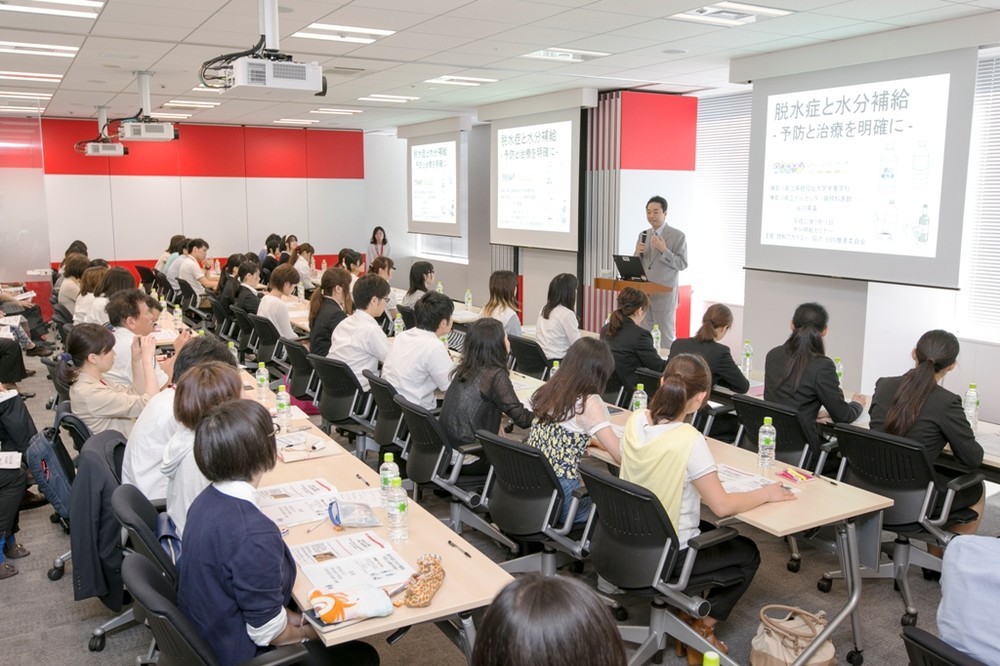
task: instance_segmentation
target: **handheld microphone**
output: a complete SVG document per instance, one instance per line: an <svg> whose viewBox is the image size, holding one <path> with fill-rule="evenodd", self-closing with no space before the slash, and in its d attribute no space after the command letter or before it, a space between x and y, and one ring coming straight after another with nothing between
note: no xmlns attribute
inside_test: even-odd
<svg viewBox="0 0 1000 666"><path fill-rule="evenodd" d="M640 242L644 244L647 242L648 238L649 230L644 230L646 231L641 232L640 238Z"/></svg>

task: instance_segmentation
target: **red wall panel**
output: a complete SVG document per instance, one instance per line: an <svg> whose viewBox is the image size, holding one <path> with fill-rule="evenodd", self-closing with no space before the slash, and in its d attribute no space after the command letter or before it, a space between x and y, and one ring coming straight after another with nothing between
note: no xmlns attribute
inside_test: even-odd
<svg viewBox="0 0 1000 666"><path fill-rule="evenodd" d="M237 126L212 126L186 125L181 128L181 140L177 142L179 149L179 167L181 176L224 177L246 177L245 143L244 128Z"/></svg>
<svg viewBox="0 0 1000 666"><path fill-rule="evenodd" d="M621 114L621 169L691 171L695 169L696 146L697 98L653 93L623 92Z"/></svg>
<svg viewBox="0 0 1000 666"><path fill-rule="evenodd" d="M364 179L363 132L321 132L311 131L306 133L307 178L327 178Z"/></svg>
<svg viewBox="0 0 1000 666"><path fill-rule="evenodd" d="M246 177L290 178L307 178L306 157L306 129L284 129L250 128L244 129L246 170Z"/></svg>
<svg viewBox="0 0 1000 666"><path fill-rule="evenodd" d="M44 166L46 174L93 175L109 175L109 160L122 158L87 157L81 153L75 152L73 147L75 143L92 139L98 135L97 121L90 120L42 119L42 127Z"/></svg>

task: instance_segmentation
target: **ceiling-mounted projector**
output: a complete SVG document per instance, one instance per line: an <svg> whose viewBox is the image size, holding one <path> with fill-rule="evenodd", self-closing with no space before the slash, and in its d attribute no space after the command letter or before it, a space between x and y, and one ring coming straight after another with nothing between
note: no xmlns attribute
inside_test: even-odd
<svg viewBox="0 0 1000 666"><path fill-rule="evenodd" d="M278 60L244 56L232 62L230 80L231 88L249 87L288 90L296 90L315 94L324 90L322 67L316 63L299 63L288 60Z"/></svg>
<svg viewBox="0 0 1000 666"><path fill-rule="evenodd" d="M123 141L171 141L179 138L179 132L175 129L173 124L168 122L154 122L135 121L131 122L121 122L119 129L119 139Z"/></svg>
<svg viewBox="0 0 1000 666"><path fill-rule="evenodd" d="M86 143L84 152L86 156L109 157L122 157L128 155L128 148L120 143L104 142L95 141Z"/></svg>

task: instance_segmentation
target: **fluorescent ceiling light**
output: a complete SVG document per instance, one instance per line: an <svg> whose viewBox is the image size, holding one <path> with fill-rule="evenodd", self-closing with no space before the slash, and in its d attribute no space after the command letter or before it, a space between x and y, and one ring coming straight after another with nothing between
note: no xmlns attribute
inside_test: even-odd
<svg viewBox="0 0 1000 666"><path fill-rule="evenodd" d="M370 44L375 42L376 40L372 38L355 37L343 35L328 35L316 33L296 32L291 37L331 41L364 44Z"/></svg>
<svg viewBox="0 0 1000 666"><path fill-rule="evenodd" d="M171 100L163 104L164 107L179 108L210 109L221 105L221 102L188 100Z"/></svg>
<svg viewBox="0 0 1000 666"><path fill-rule="evenodd" d="M363 113L363 110L349 109L319 108L321 109L311 110L310 113L318 114L341 115L353 115Z"/></svg>
<svg viewBox="0 0 1000 666"><path fill-rule="evenodd" d="M293 33L292 37L362 44L370 44L375 42L377 38L392 35L395 31L371 28L318 23L313 23L308 26L307 30L324 32L312 32L302 31Z"/></svg>
<svg viewBox="0 0 1000 666"><path fill-rule="evenodd" d="M306 125L311 125L319 122L318 120L298 119L279 119L272 122L275 124Z"/></svg>
<svg viewBox="0 0 1000 666"><path fill-rule="evenodd" d="M0 80L29 81L51 83L57 84L61 82L62 75L54 74L25 72L9 71L4 71L0 70Z"/></svg>
<svg viewBox="0 0 1000 666"><path fill-rule="evenodd" d="M40 7L31 7L19 5L0 4L0 11L5 11L22 13L46 15L75 18L94 19L98 18L98 12L93 12L65 10Z"/></svg>
<svg viewBox="0 0 1000 666"><path fill-rule="evenodd" d="M217 94L221 94L227 90L224 88L213 88L200 85L190 90L196 92L209 92Z"/></svg>
<svg viewBox="0 0 1000 666"><path fill-rule="evenodd" d="M560 61L567 62L581 62L611 55L610 53L593 51L580 50L576 49L551 47L526 54L520 57L528 58Z"/></svg>
<svg viewBox="0 0 1000 666"><path fill-rule="evenodd" d="M15 91L0 91L0 98L7 97L7 98L28 99L42 99L47 100L51 99L52 94L50 93Z"/></svg>
<svg viewBox="0 0 1000 666"><path fill-rule="evenodd" d="M760 16L779 17L789 15L793 13L792 11L749 4L734 2L725 1L716 3L712 6L719 8L733 10L753 14Z"/></svg>
<svg viewBox="0 0 1000 666"><path fill-rule="evenodd" d="M419 100L419 97L397 95L381 94L371 94L367 96L372 98L388 100L389 101L412 101Z"/></svg>
<svg viewBox="0 0 1000 666"><path fill-rule="evenodd" d="M447 75L423 81L424 83L453 85L464 86L478 86L484 83L498 82L497 79L482 78L459 76Z"/></svg>
<svg viewBox="0 0 1000 666"><path fill-rule="evenodd" d="M734 2L720 2L673 15L668 18L728 27L735 27L754 23L758 17L766 17L770 18L790 15L791 11Z"/></svg>
<svg viewBox="0 0 1000 666"><path fill-rule="evenodd" d="M395 34L395 31L389 30L349 26L338 25L319 23L313 23L307 27L311 29L323 30L346 33L351 33L367 35L384 36Z"/></svg>
<svg viewBox="0 0 1000 666"><path fill-rule="evenodd" d="M9 113L41 113L45 111L45 107L31 106L0 105L0 112Z"/></svg>
<svg viewBox="0 0 1000 666"><path fill-rule="evenodd" d="M154 118L168 120L178 120L190 118L193 114L179 113L158 112L154 112L148 115Z"/></svg>
<svg viewBox="0 0 1000 666"><path fill-rule="evenodd" d="M78 47L5 41L0 41L0 53L7 53L23 55L35 55L73 58L79 50Z"/></svg>
<svg viewBox="0 0 1000 666"><path fill-rule="evenodd" d="M103 7L104 3L102 0L32 0L35 2L75 6L96 8L99 9Z"/></svg>
<svg viewBox="0 0 1000 666"><path fill-rule="evenodd" d="M357 100L360 101L383 102L390 103L406 103L408 100L398 99L390 99L371 97L361 97Z"/></svg>

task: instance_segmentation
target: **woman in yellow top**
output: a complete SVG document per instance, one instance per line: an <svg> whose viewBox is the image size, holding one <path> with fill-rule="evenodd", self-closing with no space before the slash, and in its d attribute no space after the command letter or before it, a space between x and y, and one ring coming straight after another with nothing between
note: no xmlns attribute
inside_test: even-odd
<svg viewBox="0 0 1000 666"><path fill-rule="evenodd" d="M676 531L680 548L686 548L689 540L712 525L700 524L700 507L702 502L719 517L731 516L768 502L794 499L794 495L778 483L746 493L727 493L720 482L714 461L705 439L688 421L704 403L711 388L711 373L702 357L682 353L669 362L663 373L660 384L647 409L633 414L626 425L622 442L621 478L645 487L657 495ZM728 647L714 636L715 623L727 618L737 602L747 590L760 563L759 551L753 541L743 535L699 552L691 575L698 575L730 567L737 567L743 574L739 583L711 591L711 615L694 621L692 626L723 652L728 652ZM701 655L688 649L689 664L701 664Z"/></svg>

